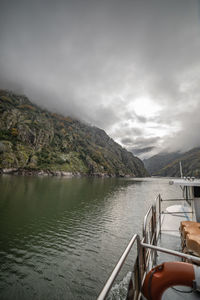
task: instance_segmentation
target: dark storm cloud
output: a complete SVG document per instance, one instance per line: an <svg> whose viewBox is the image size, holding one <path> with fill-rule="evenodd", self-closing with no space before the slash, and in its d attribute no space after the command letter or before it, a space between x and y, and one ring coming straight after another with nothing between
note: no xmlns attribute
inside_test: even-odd
<svg viewBox="0 0 200 300"><path fill-rule="evenodd" d="M115 133L114 134L117 138L118 134L120 136L125 135L123 136L125 137L121 138L120 143L126 146L126 147L134 145L134 144L139 138L139 137L143 136L143 130L140 128L131 128L133 127L127 128L129 127L123 126L126 124L122 124L121 129L117 129Z"/></svg>
<svg viewBox="0 0 200 300"><path fill-rule="evenodd" d="M139 148L139 147L142 148L146 146L147 144L150 148L151 145L151 147L160 140L160 137L156 137L146 138L139 137L141 138L135 138L134 141L134 145Z"/></svg>
<svg viewBox="0 0 200 300"><path fill-rule="evenodd" d="M131 151L134 155L140 155L145 153L149 153L150 151L154 150L155 147L147 147L143 148L132 148Z"/></svg>
<svg viewBox="0 0 200 300"><path fill-rule="evenodd" d="M147 149L151 150L169 145L174 148L200 144L199 137L200 124L198 112L200 108L199 94L200 66L199 56L200 40L200 26L199 1L195 0L104 0L100 1L94 0L65 0L5 1L1 0L0 19L0 88L6 88L27 94L32 100L46 108L69 115L69 114L105 129L115 138L126 146L133 146L127 141L133 141L135 148ZM150 108L144 105L143 112L138 113L134 106L135 100L148 97L160 107L159 113L151 116Z"/></svg>
<svg viewBox="0 0 200 300"><path fill-rule="evenodd" d="M129 138L127 137L123 139L122 138L121 143L126 146L125 147L135 155L140 155L148 153L150 153L154 150L158 150L156 146L158 143L160 139L160 137L144 138L143 137Z"/></svg>

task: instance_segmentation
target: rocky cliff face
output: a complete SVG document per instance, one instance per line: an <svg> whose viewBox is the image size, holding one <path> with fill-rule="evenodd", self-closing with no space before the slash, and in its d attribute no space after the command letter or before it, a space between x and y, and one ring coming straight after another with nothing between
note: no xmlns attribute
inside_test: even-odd
<svg viewBox="0 0 200 300"><path fill-rule="evenodd" d="M92 127L77 120L52 113L40 108L29 101L27 97L15 94L8 91L0 90L0 169L6 172L14 168L18 173L21 169L22 173L26 171L31 173L38 172L44 172L48 174L65 175L71 173L104 176L146 176L147 173L142 162L115 142L102 130L96 127Z"/></svg>

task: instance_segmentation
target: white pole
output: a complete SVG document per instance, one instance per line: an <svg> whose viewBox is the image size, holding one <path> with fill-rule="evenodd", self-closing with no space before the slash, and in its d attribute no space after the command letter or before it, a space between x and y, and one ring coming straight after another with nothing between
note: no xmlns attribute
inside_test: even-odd
<svg viewBox="0 0 200 300"><path fill-rule="evenodd" d="M181 178L183 178L182 165L181 160L179 164L180 164L180 172Z"/></svg>

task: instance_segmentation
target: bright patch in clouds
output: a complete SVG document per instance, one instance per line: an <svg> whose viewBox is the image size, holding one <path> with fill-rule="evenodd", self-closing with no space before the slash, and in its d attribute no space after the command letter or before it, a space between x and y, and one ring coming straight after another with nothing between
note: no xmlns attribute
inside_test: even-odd
<svg viewBox="0 0 200 300"><path fill-rule="evenodd" d="M157 115L161 109L161 107L156 103L152 100L146 97L142 97L137 99L132 104L135 111L137 115L143 116L147 118L153 117Z"/></svg>

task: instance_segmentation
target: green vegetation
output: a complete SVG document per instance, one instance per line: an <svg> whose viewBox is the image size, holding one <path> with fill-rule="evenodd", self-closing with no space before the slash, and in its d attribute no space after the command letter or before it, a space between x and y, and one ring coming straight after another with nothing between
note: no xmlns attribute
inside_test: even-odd
<svg viewBox="0 0 200 300"><path fill-rule="evenodd" d="M63 116L46 111L31 103L28 98L22 95L17 95L9 91L0 90L0 169L7 168L21 168L33 170L39 170L58 171L78 173L89 175L110 176L146 176L147 173L141 161L112 140L104 131L98 128L90 126L68 116Z"/></svg>

